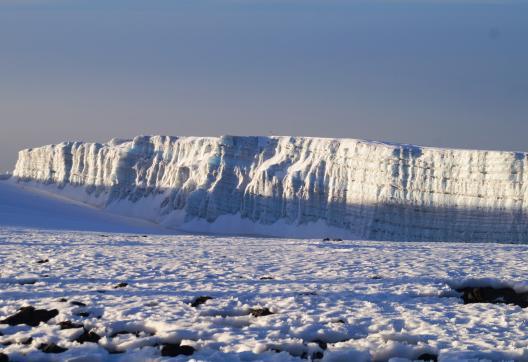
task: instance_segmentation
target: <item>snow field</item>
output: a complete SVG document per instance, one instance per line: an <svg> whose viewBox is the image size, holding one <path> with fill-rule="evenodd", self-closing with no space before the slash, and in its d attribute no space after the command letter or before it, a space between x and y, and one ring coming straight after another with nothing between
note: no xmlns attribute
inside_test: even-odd
<svg viewBox="0 0 528 362"><path fill-rule="evenodd" d="M59 315L38 326L0 324L2 351L12 361L153 361L170 358L161 356L160 347L168 343L179 343L196 349L191 356L176 356L173 360L225 361L295 361L303 359L329 361L403 361L430 354L442 361L489 359L528 361L528 311L517 306L500 304L464 304L452 287L474 283L524 287L527 269L528 245L338 241L185 235L152 235L38 230L2 227L0 231L0 320L12 315L22 306L59 310ZM98 343L74 342L83 332L82 328L60 329L58 322L71 321L100 336ZM37 348L50 342L68 350L62 353L44 353ZM189 305L200 296L212 297L196 307ZM272 314L259 315L267 307ZM120 282L129 284L115 289Z"/></svg>

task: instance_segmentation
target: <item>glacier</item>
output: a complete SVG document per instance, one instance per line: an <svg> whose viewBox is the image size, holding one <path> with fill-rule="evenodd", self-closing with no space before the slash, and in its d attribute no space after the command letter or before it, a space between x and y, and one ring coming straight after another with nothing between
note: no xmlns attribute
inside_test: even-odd
<svg viewBox="0 0 528 362"><path fill-rule="evenodd" d="M376 240L425 241L528 242L527 211L524 202L528 193L523 179L527 169L527 153L517 152L445 149L359 140L280 136L260 137L238 136L205 137L140 136L130 140L114 139L106 143L67 142L20 151L11 182L21 183L117 213L149 220L171 228L199 232L254 234L277 236L318 237L324 236Z"/></svg>

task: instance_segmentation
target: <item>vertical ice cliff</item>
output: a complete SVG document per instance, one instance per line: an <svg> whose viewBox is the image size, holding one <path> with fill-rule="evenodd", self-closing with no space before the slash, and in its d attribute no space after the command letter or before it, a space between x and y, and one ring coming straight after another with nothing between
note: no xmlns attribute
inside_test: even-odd
<svg viewBox="0 0 528 362"><path fill-rule="evenodd" d="M348 139L332 139L297 137L249 137L227 136L216 138L151 136L141 136L131 140L113 140L106 144L70 142L21 151L13 176L20 182L27 182L84 202L118 212L142 217L171 226L206 231L223 231L285 235L297 232L319 237L328 234L368 239L388 240L501 241L528 242L528 232L526 206L527 190L524 179L528 156L523 153L425 148L408 145L396 145Z"/></svg>

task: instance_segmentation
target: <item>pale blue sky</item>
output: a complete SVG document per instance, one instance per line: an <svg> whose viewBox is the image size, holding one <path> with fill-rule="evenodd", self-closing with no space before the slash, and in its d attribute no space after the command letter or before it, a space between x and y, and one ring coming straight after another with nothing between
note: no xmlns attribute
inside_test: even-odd
<svg viewBox="0 0 528 362"><path fill-rule="evenodd" d="M18 149L69 140L105 141L113 137L127 137L139 134L199 135L243 134L260 135L275 134L362 138L450 147L528 150L528 1L388 0L384 1L300 0L1 0L0 5L0 106L2 151L0 155L0 170L12 169Z"/></svg>

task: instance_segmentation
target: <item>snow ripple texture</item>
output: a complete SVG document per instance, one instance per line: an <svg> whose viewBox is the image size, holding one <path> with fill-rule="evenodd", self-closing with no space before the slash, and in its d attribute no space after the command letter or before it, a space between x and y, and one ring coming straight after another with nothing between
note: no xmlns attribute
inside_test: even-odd
<svg viewBox="0 0 528 362"><path fill-rule="evenodd" d="M353 140L298 137L189 137L141 136L130 140L113 140L106 144L69 142L21 151L14 173L15 179L112 211L151 220L167 226L196 231L250 233L280 236L334 236L382 240L503 241L528 242L525 200L528 191L524 183L527 153L441 149Z"/></svg>

